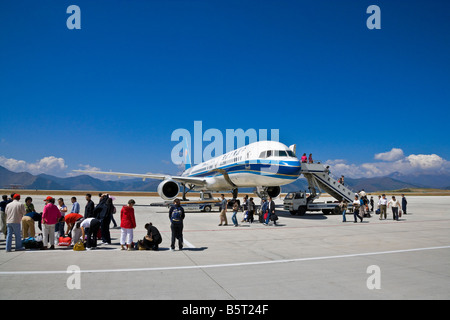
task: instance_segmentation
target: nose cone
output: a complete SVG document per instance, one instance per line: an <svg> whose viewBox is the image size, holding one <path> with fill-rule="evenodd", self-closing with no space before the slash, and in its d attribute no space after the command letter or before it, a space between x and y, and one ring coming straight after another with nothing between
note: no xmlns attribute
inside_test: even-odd
<svg viewBox="0 0 450 320"><path fill-rule="evenodd" d="M301 164L299 160L297 159L294 160L284 161L280 164L280 168L281 173L293 179L297 179L300 176L301 172Z"/></svg>

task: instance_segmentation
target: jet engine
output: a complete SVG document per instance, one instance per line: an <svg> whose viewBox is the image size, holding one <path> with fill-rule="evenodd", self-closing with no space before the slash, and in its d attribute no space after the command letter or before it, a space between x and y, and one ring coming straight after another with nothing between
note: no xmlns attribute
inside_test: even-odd
<svg viewBox="0 0 450 320"><path fill-rule="evenodd" d="M279 196L281 192L281 187L279 186L274 186L270 187L257 187L255 191L256 194L261 198L265 198L268 196L275 198Z"/></svg>
<svg viewBox="0 0 450 320"><path fill-rule="evenodd" d="M173 200L178 195L179 191L179 186L175 181L169 179L162 181L158 186L157 191L160 197L165 200Z"/></svg>
<svg viewBox="0 0 450 320"><path fill-rule="evenodd" d="M268 187L267 189L267 193L270 197L275 198L279 196L281 192L281 187L279 186L276 186L272 187Z"/></svg>

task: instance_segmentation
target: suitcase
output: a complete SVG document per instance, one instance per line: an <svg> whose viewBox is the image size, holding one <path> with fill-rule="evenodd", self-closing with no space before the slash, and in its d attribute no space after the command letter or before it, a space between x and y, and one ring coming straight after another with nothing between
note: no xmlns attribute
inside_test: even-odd
<svg viewBox="0 0 450 320"><path fill-rule="evenodd" d="M59 246L70 246L71 242L72 239L69 237L64 237L63 236L59 237L58 247Z"/></svg>

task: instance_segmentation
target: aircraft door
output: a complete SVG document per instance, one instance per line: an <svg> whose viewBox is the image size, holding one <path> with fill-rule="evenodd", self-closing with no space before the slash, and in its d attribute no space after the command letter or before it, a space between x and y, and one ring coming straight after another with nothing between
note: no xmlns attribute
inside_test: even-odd
<svg viewBox="0 0 450 320"><path fill-rule="evenodd" d="M250 163L249 156L250 158L250 152L249 150L246 154L245 159L245 169L248 170L251 168Z"/></svg>

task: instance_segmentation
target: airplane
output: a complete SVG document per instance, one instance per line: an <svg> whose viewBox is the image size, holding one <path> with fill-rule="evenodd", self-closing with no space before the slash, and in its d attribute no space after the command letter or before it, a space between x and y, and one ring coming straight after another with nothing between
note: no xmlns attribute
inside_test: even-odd
<svg viewBox="0 0 450 320"><path fill-rule="evenodd" d="M174 200L180 192L180 185L183 186L183 200L186 200L186 193L192 190L197 191L203 191L218 192L231 189L234 200L237 198L239 188L253 187L257 195L262 198L269 196L275 198L281 193L281 186L295 181L301 175L301 164L295 153L296 145L287 146L277 141L257 141L201 163L195 166L191 166L189 154L185 152L185 170L180 176L172 175L147 173L143 174L78 170L73 171L88 174L98 174L133 177L145 179L157 179L162 181L158 186L157 191L160 197L165 200Z"/></svg>

